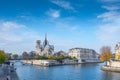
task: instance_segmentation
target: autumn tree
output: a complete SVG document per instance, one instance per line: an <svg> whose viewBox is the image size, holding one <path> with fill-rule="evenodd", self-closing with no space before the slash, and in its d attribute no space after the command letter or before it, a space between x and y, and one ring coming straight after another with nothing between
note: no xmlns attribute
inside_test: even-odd
<svg viewBox="0 0 120 80"><path fill-rule="evenodd" d="M117 55L117 59L120 60L120 55Z"/></svg>
<svg viewBox="0 0 120 80"><path fill-rule="evenodd" d="M0 64L4 62L6 58L6 55L4 51L0 50Z"/></svg>
<svg viewBox="0 0 120 80"><path fill-rule="evenodd" d="M103 61L109 61L113 56L111 50L112 49L108 46L103 46L100 50L100 60ZM106 64L107 64L107 63L106 62Z"/></svg>

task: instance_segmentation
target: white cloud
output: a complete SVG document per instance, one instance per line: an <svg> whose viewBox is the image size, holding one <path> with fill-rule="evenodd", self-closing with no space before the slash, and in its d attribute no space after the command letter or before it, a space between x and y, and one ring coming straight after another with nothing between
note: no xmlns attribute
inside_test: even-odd
<svg viewBox="0 0 120 80"><path fill-rule="evenodd" d="M115 44L118 42L120 42L120 36L119 38L120 34L119 36L120 32L120 13L118 9L120 7L116 8L118 7L114 8L116 7L113 8L103 7L106 8L108 11L101 14L96 17L101 20L101 24L98 26L97 27L97 32L96 30L97 37L99 41L99 44L103 44L103 46L106 45L110 45L111 46L113 51L114 51Z"/></svg>
<svg viewBox="0 0 120 80"><path fill-rule="evenodd" d="M20 37L16 34L19 33L17 31L22 28L25 28L25 26L20 24L18 24L14 22L7 21L5 22L0 22L0 34L1 38L0 36L1 40L12 41L21 41L22 39L22 37Z"/></svg>
<svg viewBox="0 0 120 80"><path fill-rule="evenodd" d="M96 17L103 20L101 21L107 22L118 23L120 20L120 10L119 12L120 7L115 5L110 5L108 6L102 6L102 8L107 9L105 10L109 10L108 11L101 14Z"/></svg>
<svg viewBox="0 0 120 80"><path fill-rule="evenodd" d="M97 33L99 37L101 40L107 42L114 41L118 40L116 41L120 40L119 33L120 35L120 24L105 24L98 27L98 32Z"/></svg>
<svg viewBox="0 0 120 80"><path fill-rule="evenodd" d="M103 19L101 20L105 22L112 21L113 22L119 19L118 17L120 17L119 12L115 11L109 11L107 12L106 12L97 16L97 18Z"/></svg>
<svg viewBox="0 0 120 80"><path fill-rule="evenodd" d="M81 27L77 25L73 25L68 22L68 24L66 20L66 23L63 19L63 21L58 21L55 23L56 27L58 30L70 32L75 33L79 33L80 31L80 29Z"/></svg>
<svg viewBox="0 0 120 80"><path fill-rule="evenodd" d="M100 47L105 46L107 45L111 47L113 52L114 52L115 44L116 46L117 42L120 42L120 36L119 38L120 34L120 24L116 24L112 23L113 24L107 23L109 24L105 24L98 26L96 33L97 37L97 42L96 40L97 44L96 46L98 46L96 47L100 49Z"/></svg>
<svg viewBox="0 0 120 80"><path fill-rule="evenodd" d="M72 10L74 11L75 10L73 6L72 8L72 6L69 2L62 0L51 0L51 2L65 9Z"/></svg>
<svg viewBox="0 0 120 80"><path fill-rule="evenodd" d="M120 7L118 6L113 5L109 6L104 6L106 5L102 6L102 8L104 8L108 10L116 10L120 9Z"/></svg>
<svg viewBox="0 0 120 80"><path fill-rule="evenodd" d="M17 53L22 53L24 51L29 51L34 50L34 41L38 39L39 39L39 38L38 34L31 30L26 27L25 25L21 24L11 21L4 21L0 22L0 49L2 49L8 52Z"/></svg>
<svg viewBox="0 0 120 80"><path fill-rule="evenodd" d="M23 25L18 25L18 24L14 22L15 23L11 22L7 21L8 22L3 22L2 25L4 25L0 27L4 27L3 26L6 28L17 28L26 27Z"/></svg>
<svg viewBox="0 0 120 80"><path fill-rule="evenodd" d="M60 16L60 11L59 10L49 9L48 13L47 11L47 15L48 15L54 18L59 18Z"/></svg>
<svg viewBox="0 0 120 80"><path fill-rule="evenodd" d="M120 0L101 0L99 1L110 3L120 2Z"/></svg>
<svg viewBox="0 0 120 80"><path fill-rule="evenodd" d="M75 31L79 28L76 26L75 26L71 28L71 31Z"/></svg>
<svg viewBox="0 0 120 80"><path fill-rule="evenodd" d="M9 30L22 28L26 26L22 25L20 25L14 22L15 23L8 21L4 22L0 22L0 29L1 31L5 31Z"/></svg>

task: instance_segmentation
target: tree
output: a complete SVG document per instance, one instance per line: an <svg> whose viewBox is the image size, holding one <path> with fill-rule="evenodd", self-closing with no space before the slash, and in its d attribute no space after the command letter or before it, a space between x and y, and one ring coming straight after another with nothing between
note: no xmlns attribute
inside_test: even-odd
<svg viewBox="0 0 120 80"><path fill-rule="evenodd" d="M4 62L6 58L6 55L4 51L0 50L0 64Z"/></svg>
<svg viewBox="0 0 120 80"><path fill-rule="evenodd" d="M14 59L17 59L18 58L18 54L13 54Z"/></svg>
<svg viewBox="0 0 120 80"><path fill-rule="evenodd" d="M102 61L109 61L113 56L111 50L112 49L108 46L103 46L100 50L100 60ZM106 63L107 66L107 62Z"/></svg>
<svg viewBox="0 0 120 80"><path fill-rule="evenodd" d="M120 60L120 55L117 55L117 59Z"/></svg>
<svg viewBox="0 0 120 80"><path fill-rule="evenodd" d="M47 56L48 59L53 59L53 57L51 56Z"/></svg>
<svg viewBox="0 0 120 80"><path fill-rule="evenodd" d="M11 55L11 53L7 53L6 55L6 59L10 60L11 58L12 53Z"/></svg>
<svg viewBox="0 0 120 80"><path fill-rule="evenodd" d="M60 59L64 59L65 58L63 54L60 54L59 57Z"/></svg>
<svg viewBox="0 0 120 80"><path fill-rule="evenodd" d="M55 60L57 58L54 56L47 56L47 58L51 60Z"/></svg>
<svg viewBox="0 0 120 80"><path fill-rule="evenodd" d="M68 59L72 59L74 58L70 56L66 56L63 58Z"/></svg>

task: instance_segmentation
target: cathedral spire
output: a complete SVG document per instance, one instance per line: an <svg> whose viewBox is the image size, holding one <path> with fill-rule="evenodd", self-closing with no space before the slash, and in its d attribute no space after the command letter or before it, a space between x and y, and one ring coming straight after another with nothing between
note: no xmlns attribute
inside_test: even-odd
<svg viewBox="0 0 120 80"><path fill-rule="evenodd" d="M44 46L45 47L47 45L49 45L47 38L47 32L45 35Z"/></svg>
<svg viewBox="0 0 120 80"><path fill-rule="evenodd" d="M45 33L45 40L47 40L47 33Z"/></svg>

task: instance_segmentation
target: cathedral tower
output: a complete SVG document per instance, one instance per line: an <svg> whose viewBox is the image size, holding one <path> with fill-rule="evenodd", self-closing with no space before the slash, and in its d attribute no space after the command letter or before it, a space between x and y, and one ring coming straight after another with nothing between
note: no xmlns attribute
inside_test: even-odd
<svg viewBox="0 0 120 80"><path fill-rule="evenodd" d="M40 55L41 54L41 50L40 45L41 41L39 40L37 40L36 43L36 55Z"/></svg>
<svg viewBox="0 0 120 80"><path fill-rule="evenodd" d="M118 42L115 47L115 60L120 60L120 42Z"/></svg>

